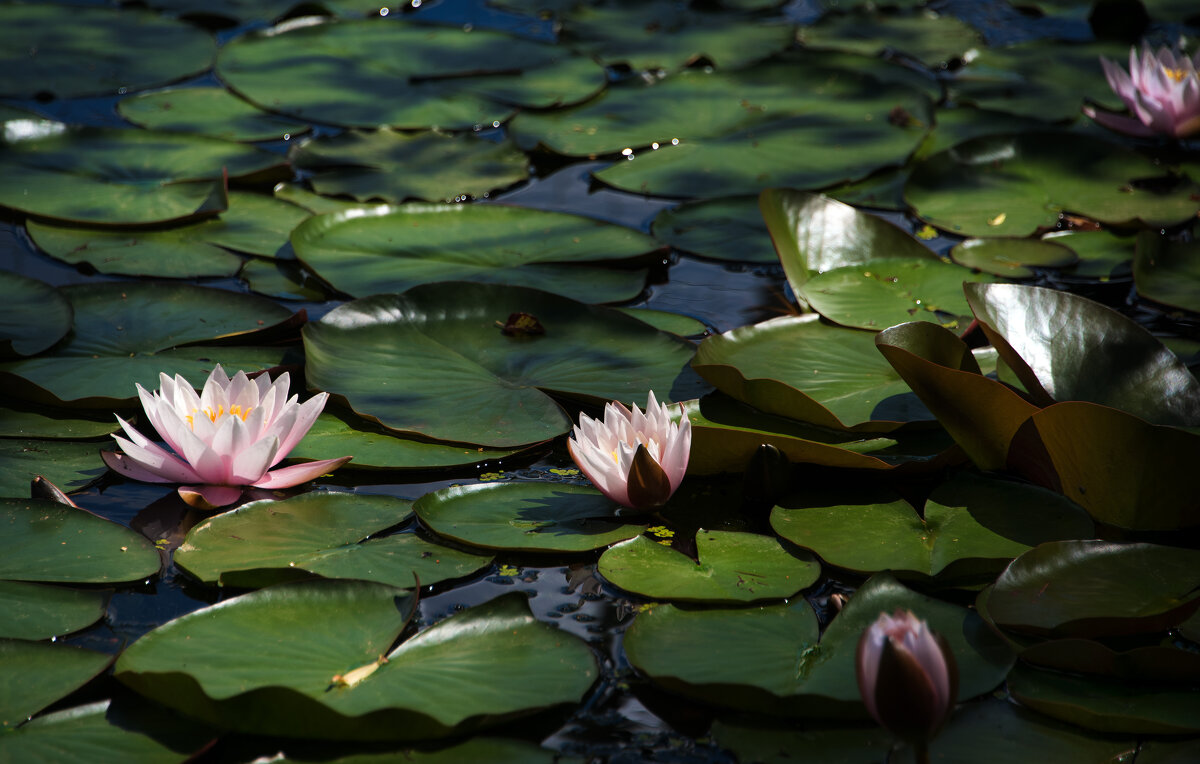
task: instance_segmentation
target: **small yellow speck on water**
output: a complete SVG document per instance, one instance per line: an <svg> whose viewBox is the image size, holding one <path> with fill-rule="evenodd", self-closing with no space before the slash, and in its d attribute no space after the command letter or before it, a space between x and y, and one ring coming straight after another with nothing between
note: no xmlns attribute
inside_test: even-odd
<svg viewBox="0 0 1200 764"><path fill-rule="evenodd" d="M997 226L1001 225L1005 222L1006 218L1006 213L1001 213L988 220L987 223L990 226Z"/></svg>
<svg viewBox="0 0 1200 764"><path fill-rule="evenodd" d="M931 226L927 224L917 231L916 234L917 238L924 240L930 240L937 237L937 230Z"/></svg>
<svg viewBox="0 0 1200 764"><path fill-rule="evenodd" d="M519 575L520 571L519 567L503 564L498 567L497 575L509 577Z"/></svg>
<svg viewBox="0 0 1200 764"><path fill-rule="evenodd" d="M498 480L502 478L504 474L503 470L496 472L490 472L482 473L479 477L480 480L485 482L490 481Z"/></svg>
<svg viewBox="0 0 1200 764"><path fill-rule="evenodd" d="M675 535L675 531L661 525L657 526L648 527L646 531L649 534L664 539L670 539Z"/></svg>
<svg viewBox="0 0 1200 764"><path fill-rule="evenodd" d="M579 469L573 469L553 468L549 470L551 474L567 477L572 476L576 476L580 474Z"/></svg>
<svg viewBox="0 0 1200 764"><path fill-rule="evenodd" d="M122 552L126 552L128 551L128 547L124 546L120 547L120 549Z"/></svg>

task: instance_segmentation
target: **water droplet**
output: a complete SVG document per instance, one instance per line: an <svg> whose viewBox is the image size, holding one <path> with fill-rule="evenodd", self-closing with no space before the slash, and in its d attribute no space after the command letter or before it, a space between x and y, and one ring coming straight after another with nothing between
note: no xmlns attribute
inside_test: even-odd
<svg viewBox="0 0 1200 764"><path fill-rule="evenodd" d="M379 15L382 17L386 17L389 13L389 8L385 7L383 7L379 9Z"/></svg>

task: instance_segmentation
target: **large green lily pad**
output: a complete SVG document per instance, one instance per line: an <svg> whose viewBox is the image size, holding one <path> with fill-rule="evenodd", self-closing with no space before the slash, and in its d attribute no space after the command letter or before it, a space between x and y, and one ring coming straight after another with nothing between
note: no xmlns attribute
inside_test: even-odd
<svg viewBox="0 0 1200 764"><path fill-rule="evenodd" d="M169 89L128 97L118 102L117 109L121 116L133 123L150 129L191 133L238 141L257 141L290 138L309 131L310 125L268 112L254 106L222 87L203 86Z"/></svg>
<svg viewBox="0 0 1200 764"><path fill-rule="evenodd" d="M890 431L901 423L932 418L875 347L873 333L830 326L821 322L818 315L811 315L779 318L706 338L697 350L693 366L708 381L726 393L769 413L837 429L853 428L859 431Z"/></svg>
<svg viewBox="0 0 1200 764"><path fill-rule="evenodd" d="M888 574L879 574L860 587L818 640L817 618L806 601L752 608L687 610L671 605L653 605L641 612L626 633L624 645L631 664L668 689L715 703L763 713L813 716L863 716L855 674L855 654L861 633L884 612L909 608L947 639L954 653L960 677L958 697L961 701L990 690L1003 680L1014 658L1000 638L991 632L977 615L963 608L909 591Z"/></svg>
<svg viewBox="0 0 1200 764"><path fill-rule="evenodd" d="M1170 350L1137 323L1105 306L1071 293L1042 288L999 284L968 284L965 288L968 302L992 344L998 349L1002 358L1042 406L1054 401L1083 400L1120 409L1156 424L1192 426L1200 424L1200 382Z"/></svg>
<svg viewBox="0 0 1200 764"><path fill-rule="evenodd" d="M232 178L279 171L284 161L279 155L250 146L211 138L177 133L91 127L60 127L41 136L9 137L0 142L0 172L7 180L0 189L0 204L34 216L94 225L163 223L218 213L227 209L225 175Z"/></svg>
<svg viewBox="0 0 1200 764"><path fill-rule="evenodd" d="M194 526L173 555L177 566L204 582L244 586L261 586L314 574L327 578L359 579L389 584L398 588L412 588L417 580L424 586L469 574L490 563L492 558L431 544L411 533L379 535L410 518L412 503L391 497L336 493L308 493L281 501L268 500L249 503Z"/></svg>
<svg viewBox="0 0 1200 764"><path fill-rule="evenodd" d="M394 429L446 440L495 447L510 447L544 441L567 431L571 423L547 391L599 402L617 399L644 405L647 392L654 389L661 400L670 398L678 376L693 353L687 342L613 310L579 303L534 289L448 281L416 287L401 295L378 295L344 304L304 330L308 384L345 399L356 413ZM500 328L512 313L529 313L539 321L545 334L505 335Z"/></svg>
<svg viewBox="0 0 1200 764"><path fill-rule="evenodd" d="M22 54L8 56L0 73L0 95L28 98L45 93L63 98L138 90L180 79L209 68L217 48L211 35L189 24L135 8L65 7L56 3L11 3L0 7L0 48Z"/></svg>
<svg viewBox="0 0 1200 764"><path fill-rule="evenodd" d="M914 259L887 258L833 269L810 277L804 286L801 295L808 305L827 319L846 327L877 330L914 320L929 321L952 327L969 325L970 311L962 292L964 282L995 282L995 277L985 274L978 274L960 266L924 258Z"/></svg>
<svg viewBox="0 0 1200 764"><path fill-rule="evenodd" d="M376 425L357 418L351 414L336 412L327 407L301 441L289 454L290 458L313 461L338 458L352 453L354 458L347 468L358 469L423 469L463 466L509 457L517 451L510 449L497 450L397 437Z"/></svg>
<svg viewBox="0 0 1200 764"><path fill-rule="evenodd" d="M1069 275L1077 278L1096 279L1103 282L1113 279L1129 278L1132 270L1132 263L1135 253L1135 237L1119 236L1107 230L1093 231L1059 231L1049 232L1043 237L1043 241L1065 245L1076 253L1080 261L1076 266L1068 271Z"/></svg>
<svg viewBox="0 0 1200 764"><path fill-rule="evenodd" d="M73 583L101 583L135 581L157 573L160 566L159 554L150 541L138 533L78 508L43 499L2 498L0 502L0 524L5 530L0 536L0 580Z"/></svg>
<svg viewBox="0 0 1200 764"><path fill-rule="evenodd" d="M20 274L0 271L0 357L25 356L34 355L48 348L65 336L72 323L73 311L70 303L59 290L41 281Z"/></svg>
<svg viewBox="0 0 1200 764"><path fill-rule="evenodd" d="M75 589L24 582L0 580L0 638L11 638L25 640L43 640L77 631L94 623L104 615L108 596L104 591Z"/></svg>
<svg viewBox="0 0 1200 764"><path fill-rule="evenodd" d="M604 88L604 70L598 63L564 49L482 29L443 27L376 18L277 28L241 36L222 47L217 63L217 74L236 91L266 109L299 118L349 127L462 128L493 125L510 117L516 106L544 108L583 101Z"/></svg>
<svg viewBox="0 0 1200 764"><path fill-rule="evenodd" d="M100 456L100 448L109 446L107 442L80 442L57 440L2 438L0 442L0 496L29 497L30 481L40 475L68 492L82 489L103 475L107 470Z"/></svg>
<svg viewBox="0 0 1200 764"><path fill-rule="evenodd" d="M1007 568L994 585L980 595L981 609L986 608L989 619L1005 628L1032 634L1066 636L1103 636L1161 632L1186 620L1200 605L1200 551L1142 543L1119 544L1100 541L1065 541L1047 542L1023 554Z"/></svg>
<svg viewBox="0 0 1200 764"><path fill-rule="evenodd" d="M344 293L362 296L392 291L401 292L413 286L438 281L472 281L529 286L591 303L633 299L644 289L645 269L608 269L578 266L644 255L660 246L652 238L627 228L575 215L493 204L465 204L445 205L409 204L400 206L336 212L312 218L295 231L291 241L298 256L329 283ZM508 314L496 317L503 322Z"/></svg>
<svg viewBox="0 0 1200 764"><path fill-rule="evenodd" d="M1026 279L1036 275L1034 268L1061 268L1075 264L1079 258L1067 245L1050 240L993 238L982 239L976 238L960 242L950 252L951 259L958 264L1010 279Z"/></svg>
<svg viewBox="0 0 1200 764"><path fill-rule="evenodd" d="M819 565L808 556L799 556L788 551L775 538L747 533L701 530L696 535L698 561L642 535L616 545L604 552L599 561L599 572L617 586L655 600L697 600L707 602L747 602L788 597L813 584L820 577Z"/></svg>
<svg viewBox="0 0 1200 764"><path fill-rule="evenodd" d="M1059 495L1027 484L966 477L961 477L937 487L919 515L906 500L884 497L872 503L827 505L828 497L810 497L804 492L785 501L771 512L772 528L787 540L816 552L826 563L858 572L888 570L969 583L989 581L1013 559L1043 541L1091 537L1095 532L1091 521L1083 510Z"/></svg>
<svg viewBox="0 0 1200 764"><path fill-rule="evenodd" d="M422 523L441 536L478 547L514 551L551 552L579 552L602 548L639 535L645 528L644 524L624 524L617 514L619 506L590 486L555 483L527 482L505 482L450 487L424 495L412 505Z"/></svg>
<svg viewBox="0 0 1200 764"><path fill-rule="evenodd" d="M934 66L962 56L965 52L981 43L980 35L967 24L952 16L942 16L930 11L904 15L861 11L856 13L828 14L817 23L800 28L797 35L800 42L810 49L830 49L869 55L878 55L897 51L920 61L928 66Z"/></svg>
<svg viewBox="0 0 1200 764"><path fill-rule="evenodd" d="M316 138L299 146L290 155L297 168L313 173L310 182L318 193L349 196L360 201L379 199L395 203L412 198L434 201L458 201L470 197L482 197L526 179L528 175L528 158L509 143L485 140L470 134L450 135L435 131L415 134L407 134L383 128L375 131L349 131L333 136Z"/></svg>
<svg viewBox="0 0 1200 764"><path fill-rule="evenodd" d="M215 363L221 363L231 375L239 368L250 370L270 368L280 364L288 351L276 348L198 347L189 345L273 326L289 317L290 312L267 299L185 284L110 282L63 287L61 291L74 306L74 326L68 340L43 356L0 364L0 377L30 389L28 393L55 401L111 408L136 397L135 383L157 390L159 373L181 374L199 388Z"/></svg>
<svg viewBox="0 0 1200 764"><path fill-rule="evenodd" d="M905 199L921 219L944 230L967 236L1026 236L1042 228L1053 228L1062 213L1075 213L1108 224L1174 225L1193 217L1200 208L1196 184L1185 178L1171 178L1158 164L1136 152L1093 137L1065 132L1025 132L1020 134L978 137L916 163L905 189Z"/></svg>
<svg viewBox="0 0 1200 764"><path fill-rule="evenodd" d="M4 734L38 711L74 691L104 670L113 660L113 656L70 646L0 638L0 728Z"/></svg>
<svg viewBox="0 0 1200 764"><path fill-rule="evenodd" d="M474 716L473 726L560 703L578 701L598 675L596 661L586 644L532 617L522 597L504 597L449 618L391 648L413 611L415 601L399 589L376 583L344 581L315 581L267 588L182 616L145 635L123 652L115 667L115 676L142 694L186 713L240 731L298 737L367 740L443 737ZM305 627L298 639L297 623Z"/></svg>
<svg viewBox="0 0 1200 764"><path fill-rule="evenodd" d="M730 197L686 204L660 212L653 221L652 233L657 239L678 249L708 258L750 263L776 263L778 259L765 226L755 197Z"/></svg>

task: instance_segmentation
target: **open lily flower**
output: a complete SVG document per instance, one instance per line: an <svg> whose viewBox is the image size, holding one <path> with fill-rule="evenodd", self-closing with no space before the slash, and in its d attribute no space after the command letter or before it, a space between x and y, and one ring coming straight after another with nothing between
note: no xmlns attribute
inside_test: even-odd
<svg viewBox="0 0 1200 764"><path fill-rule="evenodd" d="M190 505L211 510L237 501L246 486L276 490L309 481L346 463L351 457L310 462L272 470L308 432L329 397L323 392L300 404L296 395L288 399L289 375L285 372L273 382L264 374L251 381L242 370L231 380L219 365L215 366L199 395L183 377L160 374L160 390L152 395L139 384L137 389L147 417L171 451L156 445L121 418L117 417L128 438L113 435L124 453L101 452L108 467L135 480L159 483L183 483L178 493Z"/></svg>
<svg viewBox="0 0 1200 764"><path fill-rule="evenodd" d="M1110 86L1125 103L1133 117L1098 110L1089 106L1084 109L1086 114L1100 124L1123 133L1144 137L1160 135L1182 138L1200 132L1200 53L1191 58L1163 46L1156 55L1148 45L1144 45L1140 61L1135 48L1130 50L1130 72L1126 72L1118 65L1102 57L1101 63Z"/></svg>
<svg viewBox="0 0 1200 764"><path fill-rule="evenodd" d="M928 742L947 719L955 704L957 692L957 673L953 653L943 638L930 630L926 622L907 610L898 610L893 614L882 613L861 635L856 658L856 674L862 700L873 717L896 736L920 746Z"/></svg>
<svg viewBox="0 0 1200 764"><path fill-rule="evenodd" d="M567 446L574 461L595 486L609 498L626 507L643 510L663 505L679 486L686 472L690 453L691 425L685 415L678 424L672 422L667 405L659 404L651 390L644 413L635 406L632 410L618 401L606 404L603 422L582 414Z"/></svg>

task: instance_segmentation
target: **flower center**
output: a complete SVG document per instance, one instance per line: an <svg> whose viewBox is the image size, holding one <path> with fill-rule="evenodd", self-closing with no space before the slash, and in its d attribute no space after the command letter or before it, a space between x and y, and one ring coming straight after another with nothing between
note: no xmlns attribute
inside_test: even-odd
<svg viewBox="0 0 1200 764"><path fill-rule="evenodd" d="M208 407L203 408L203 412L215 425L216 421L226 415L239 417L243 421L245 421L254 408L249 406L244 408L237 405L232 405L227 413L223 406L218 406L217 410L215 411ZM191 414L187 415L185 418L189 426L194 430L194 417L198 410L193 409Z"/></svg>
<svg viewBox="0 0 1200 764"><path fill-rule="evenodd" d="M1181 68L1171 68L1163 67L1163 73L1174 82L1179 83L1190 76L1190 73Z"/></svg>

